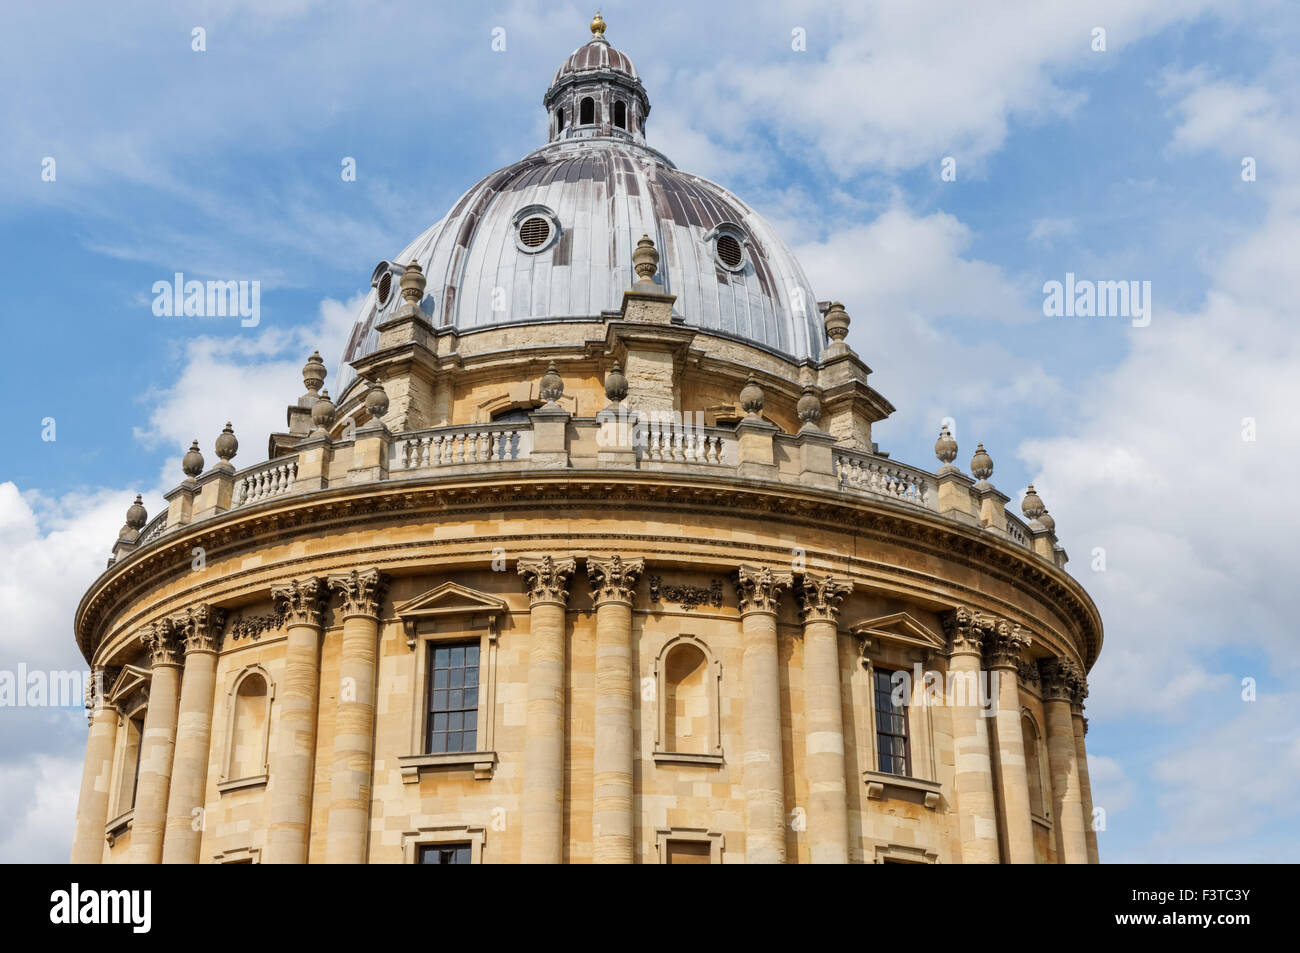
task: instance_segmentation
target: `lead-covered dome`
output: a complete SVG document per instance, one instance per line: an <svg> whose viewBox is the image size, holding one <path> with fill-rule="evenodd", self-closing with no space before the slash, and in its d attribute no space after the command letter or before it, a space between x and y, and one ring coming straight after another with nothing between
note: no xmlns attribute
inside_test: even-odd
<svg viewBox="0 0 1300 953"><path fill-rule="evenodd" d="M616 309L633 281L632 252L642 234L651 236L662 256L656 278L665 293L676 295L674 311L687 325L744 339L798 359L820 357L825 341L817 300L801 267L770 225L741 199L715 183L677 169L665 156L644 144L644 124L650 105L630 59L609 46L598 16L591 40L562 64L544 100L551 118L550 143L520 160L485 177L463 195L445 217L372 274L372 284L344 354L340 394L355 376L347 364L373 352L378 347L378 327L400 306L399 281L406 264L417 260L428 281L422 306L436 327L466 331L487 326L592 318Z"/></svg>

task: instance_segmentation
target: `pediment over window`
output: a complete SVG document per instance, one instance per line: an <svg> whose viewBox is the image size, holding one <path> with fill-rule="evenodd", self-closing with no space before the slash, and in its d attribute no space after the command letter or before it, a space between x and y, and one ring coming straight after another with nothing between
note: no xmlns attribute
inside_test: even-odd
<svg viewBox="0 0 1300 953"><path fill-rule="evenodd" d="M498 617L508 609L507 603L499 597L468 588L451 581L441 584L414 598L395 607L395 612L403 623L409 645L414 643L420 621L434 621L443 617L466 616L485 616L493 638L496 634Z"/></svg>
<svg viewBox="0 0 1300 953"><path fill-rule="evenodd" d="M945 639L906 612L899 612L861 622L850 627L850 633L859 640L861 653L865 655L877 641L902 645L928 652L944 652L947 646Z"/></svg>
<svg viewBox="0 0 1300 953"><path fill-rule="evenodd" d="M123 666L111 686L106 688L106 694L109 704L121 708L137 691L141 691L141 701L147 696L147 691L151 678L151 671L147 668L128 664Z"/></svg>

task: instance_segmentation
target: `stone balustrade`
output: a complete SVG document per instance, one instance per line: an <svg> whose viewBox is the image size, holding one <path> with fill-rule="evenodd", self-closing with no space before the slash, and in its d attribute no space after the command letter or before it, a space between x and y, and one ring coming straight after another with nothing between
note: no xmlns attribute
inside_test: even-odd
<svg viewBox="0 0 1300 953"><path fill-rule="evenodd" d="M1029 525L1005 509L1006 497L947 466L936 475L875 454L836 446L832 436L814 428L787 435L761 420L743 421L734 429L661 422L642 427L612 427L607 421L550 413L528 421L458 425L394 434L381 427L358 430L354 439L337 441L317 435L303 441L296 452L238 471L215 469L167 494L171 507L141 529L137 542L119 542L114 556L145 546L190 524L226 511L335 486L423 476L561 467L634 469L652 472L733 474L744 479L804 486L886 501L983 529L1030 551L1062 568L1066 559L1051 530L1036 521ZM623 446L610 447L612 433Z"/></svg>
<svg viewBox="0 0 1300 953"><path fill-rule="evenodd" d="M278 458L248 469L235 474L232 508L253 503L290 492L293 488L298 473L298 461L296 456Z"/></svg>
<svg viewBox="0 0 1300 953"><path fill-rule="evenodd" d="M934 476L919 470L881 457L850 451L835 451L835 470L841 488L862 491L929 510L937 510Z"/></svg>
<svg viewBox="0 0 1300 953"><path fill-rule="evenodd" d="M392 444L389 471L411 471L469 464L487 464L528 460L532 446L532 431L528 425L513 423L446 427L412 433L395 438Z"/></svg>

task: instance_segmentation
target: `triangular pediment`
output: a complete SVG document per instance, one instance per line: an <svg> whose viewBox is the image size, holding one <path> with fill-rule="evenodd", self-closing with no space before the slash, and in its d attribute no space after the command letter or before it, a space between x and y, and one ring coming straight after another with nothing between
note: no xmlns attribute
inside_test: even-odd
<svg viewBox="0 0 1300 953"><path fill-rule="evenodd" d="M151 673L150 669L128 664L123 666L111 686L106 687L105 694L109 704L117 705L130 696L133 692L149 683L151 678Z"/></svg>
<svg viewBox="0 0 1300 953"><path fill-rule="evenodd" d="M394 608L396 613L402 619L413 619L449 615L484 613L495 615L506 611L508 607L506 602L499 597L467 588L454 582L446 582Z"/></svg>
<svg viewBox="0 0 1300 953"><path fill-rule="evenodd" d="M851 627L850 631L855 637L894 642L934 651L942 651L946 649L946 642L944 638L921 623L905 611L892 614L861 622Z"/></svg>

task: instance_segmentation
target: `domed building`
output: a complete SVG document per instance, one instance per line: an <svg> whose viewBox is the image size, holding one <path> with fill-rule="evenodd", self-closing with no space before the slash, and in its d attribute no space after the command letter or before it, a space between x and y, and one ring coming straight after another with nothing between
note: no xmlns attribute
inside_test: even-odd
<svg viewBox="0 0 1300 953"><path fill-rule="evenodd" d="M184 478L151 520L137 498L103 572L77 607L75 637L91 668L90 727L72 858L75 862L668 863L1087 863L1098 859L1084 741L1085 674L1101 650L1102 622L1087 592L1067 573L1052 519L1031 486L1016 517L981 444L963 473L952 434L940 433L934 472L895 461L873 441L873 426L894 411L846 340L851 320L841 304L817 299L797 261L766 221L725 188L680 170L645 142L650 101L630 57L610 46L598 15L589 40L562 63L542 101L550 118L548 144L470 187L444 218L376 270L329 395L325 362L313 353L283 431L269 435L267 460L238 468L234 427L217 436L210 467L197 441L183 460Z"/></svg>

